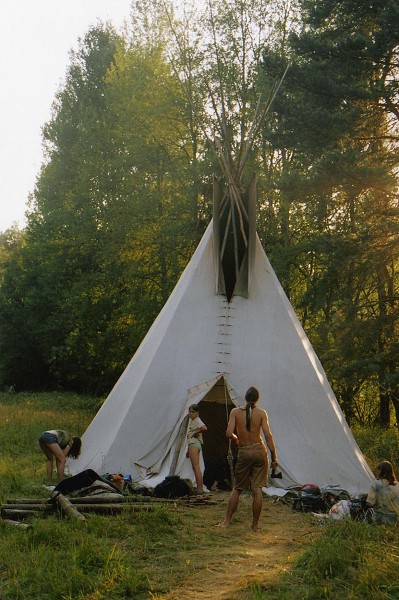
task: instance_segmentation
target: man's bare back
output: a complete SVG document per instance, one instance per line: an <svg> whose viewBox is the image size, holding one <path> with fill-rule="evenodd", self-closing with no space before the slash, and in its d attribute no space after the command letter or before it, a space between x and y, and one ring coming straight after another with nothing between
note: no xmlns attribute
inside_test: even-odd
<svg viewBox="0 0 399 600"><path fill-rule="evenodd" d="M228 427L226 433L228 437L232 437L240 446L246 446L262 442L261 433L263 431L267 443L270 449L275 452L274 442L271 433L266 411L255 406L252 410L250 425L250 431L247 430L246 425L246 413L245 406L234 408L231 412ZM236 429L237 435L233 434Z"/></svg>
<svg viewBox="0 0 399 600"><path fill-rule="evenodd" d="M267 452L263 445L261 434L263 432L266 442L271 454L271 462L272 468L278 467L275 443L270 430L267 414L265 410L257 408L256 404L259 398L259 392L256 388L252 387L245 393L246 405L235 408L231 411L226 432L226 436L236 441L239 446L236 467L236 479L227 504L225 520L217 526L224 528L229 526L233 515L238 506L240 495L243 490L252 488L253 500L252 513L253 511L252 530L258 531L258 523L262 507L262 488L267 482L267 469L268 465ZM247 416L249 420L247 428Z"/></svg>

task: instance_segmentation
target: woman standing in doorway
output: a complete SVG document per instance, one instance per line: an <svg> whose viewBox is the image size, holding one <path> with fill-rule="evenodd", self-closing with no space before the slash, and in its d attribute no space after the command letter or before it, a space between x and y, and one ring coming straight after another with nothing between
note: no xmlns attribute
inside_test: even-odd
<svg viewBox="0 0 399 600"><path fill-rule="evenodd" d="M199 417L199 408L197 404L194 404L189 407L189 421L187 437L188 448L187 455L191 462L195 477L197 490L197 494L203 494L203 479L200 464L200 454L203 441L202 433L207 431L207 427L201 420Z"/></svg>

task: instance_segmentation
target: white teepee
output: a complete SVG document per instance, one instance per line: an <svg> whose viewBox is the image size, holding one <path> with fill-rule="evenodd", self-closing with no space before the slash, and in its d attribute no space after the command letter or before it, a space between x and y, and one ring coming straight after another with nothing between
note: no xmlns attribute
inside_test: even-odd
<svg viewBox="0 0 399 600"><path fill-rule="evenodd" d="M188 405L200 402L200 415L210 429L204 443L204 454L226 452L225 431L229 407L242 402L247 389L253 385L260 390L260 407L267 409L272 432L276 442L282 479L272 480L272 484L284 487L296 484L340 485L352 493L367 492L372 476L340 409L321 365L254 232L249 237L250 254L244 260L248 266L246 291L240 296L233 294L229 302L220 289L221 264L216 246L228 245L212 221L171 296L121 377L83 436L82 456L69 462L70 471L75 474L89 467L101 474L108 472L130 473L136 481L149 479L154 485L170 473L193 478L191 466L185 455L185 438Z"/></svg>

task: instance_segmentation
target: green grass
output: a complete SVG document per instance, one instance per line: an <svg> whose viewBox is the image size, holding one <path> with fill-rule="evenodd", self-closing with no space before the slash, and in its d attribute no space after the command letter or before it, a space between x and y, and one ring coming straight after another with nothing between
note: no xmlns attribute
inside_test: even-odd
<svg viewBox="0 0 399 600"><path fill-rule="evenodd" d="M192 572L194 561L187 558L197 548L205 547L209 541L208 528L203 526L203 515L192 510L184 517L159 505L150 513L133 513L128 511L114 516L91 515L84 524L55 516L31 520L32 530L19 530L0 521L0 600L104 600L124 598L145 599L164 593L178 584ZM89 423L99 405L98 399L84 398L71 394L0 394L0 502L4 503L7 498L24 497L48 497L48 491L42 486L46 482L45 459L38 446L37 440L41 432L49 428L62 428L81 434ZM200 537L197 528L202 531Z"/></svg>
<svg viewBox="0 0 399 600"><path fill-rule="evenodd" d="M399 596L399 527L369 526L359 522L342 521L328 524L321 538L300 557L293 569L280 580L277 586L254 586L242 600L321 600L397 600Z"/></svg>
<svg viewBox="0 0 399 600"><path fill-rule="evenodd" d="M297 560L292 569L281 578L277 585L266 585L258 584L250 587L242 596L242 600L399 600L399 525L387 526L366 525L362 523L345 520L324 525L324 534ZM399 476L399 433L397 427L392 427L387 430L378 428L368 429L355 428L353 433L371 468L375 469L376 465L383 460L389 460L394 466L397 475Z"/></svg>
<svg viewBox="0 0 399 600"><path fill-rule="evenodd" d="M42 453L38 451L38 438L42 432L48 429L61 428L68 430L77 435L82 434L95 413L100 400L66 393L48 393L36 394L22 393L20 394L0 394L0 500L3 500L5 495L25 493L31 488L33 481L37 483L45 483L45 471Z"/></svg>
<svg viewBox="0 0 399 600"><path fill-rule="evenodd" d="M134 513L127 511L114 517L92 515L83 523L54 516L32 520L32 529L22 530L8 526L0 520L0 600L116 600L126 598L141 600L162 597L185 581L190 580L231 549L237 530L222 535L209 525L223 514L224 505L214 508L177 510L157 505L153 513ZM399 527L381 527L352 522L335 522L323 527L317 526L317 533L297 556L287 558L286 566L273 580L243 581L239 595L240 600L322 600L382 600L399 599ZM47 497L48 493L43 486L45 482L45 459L38 447L37 439L41 432L49 428L62 428L81 434L89 423L100 404L98 399L63 393L20 394L10 395L0 393L0 503L11 497ZM373 465L380 460L397 458L398 439L396 429L387 431L355 431L356 439ZM287 520L292 512L289 507L279 509L287 511ZM226 566L226 578L231 567Z"/></svg>
<svg viewBox="0 0 399 600"><path fill-rule="evenodd" d="M391 427L388 429L374 428L368 429L354 428L353 433L357 442L365 455L372 469L382 460L388 460L394 465L397 476L399 477L399 429L396 427Z"/></svg>
<svg viewBox="0 0 399 600"><path fill-rule="evenodd" d="M131 519L128 515L108 517L92 516L83 527L79 522L61 520L54 517L33 520L33 529L26 531L10 531L0 523L0 534L2 538L0 553L1 574L0 595L2 599L24 600L40 598L44 600L94 598L98 599L148 598L149 591L160 587L154 578L153 569L148 568L150 558L155 561L157 552L161 552L162 546L148 535L148 529L158 529L165 545L169 541L172 545L178 521L173 522L162 508L153 513L144 513Z"/></svg>

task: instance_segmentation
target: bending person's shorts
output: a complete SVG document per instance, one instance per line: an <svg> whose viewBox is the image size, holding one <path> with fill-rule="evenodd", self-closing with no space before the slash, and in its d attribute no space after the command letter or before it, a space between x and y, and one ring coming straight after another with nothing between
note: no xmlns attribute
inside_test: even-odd
<svg viewBox="0 0 399 600"><path fill-rule="evenodd" d="M56 435L52 433L48 432L43 432L45 433L42 433L38 440L39 444L46 445L54 444L54 443L58 444L58 440Z"/></svg>
<svg viewBox="0 0 399 600"><path fill-rule="evenodd" d="M263 487L267 486L268 474L268 458L266 449L263 443L259 442L248 446L239 447L237 460L235 470L235 481L234 488L241 491Z"/></svg>

